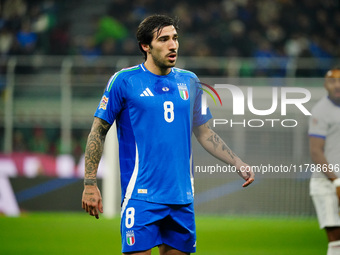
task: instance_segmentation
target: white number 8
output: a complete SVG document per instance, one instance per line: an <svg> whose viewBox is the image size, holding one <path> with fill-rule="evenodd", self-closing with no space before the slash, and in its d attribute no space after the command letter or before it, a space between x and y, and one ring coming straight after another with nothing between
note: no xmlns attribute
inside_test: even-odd
<svg viewBox="0 0 340 255"><path fill-rule="evenodd" d="M126 213L125 224L126 228L132 228L134 224L134 223L135 208L134 207L130 207L126 209Z"/></svg>
<svg viewBox="0 0 340 255"><path fill-rule="evenodd" d="M164 109L164 119L169 123L171 123L174 119L174 106L173 102L169 101L165 101L163 105Z"/></svg>

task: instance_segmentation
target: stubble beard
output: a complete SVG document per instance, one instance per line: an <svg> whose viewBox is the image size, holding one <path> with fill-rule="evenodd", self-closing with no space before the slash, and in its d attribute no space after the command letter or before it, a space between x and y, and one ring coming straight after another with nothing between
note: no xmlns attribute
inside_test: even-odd
<svg viewBox="0 0 340 255"><path fill-rule="evenodd" d="M158 68L162 70L166 70L166 69L174 67L176 63L176 61L171 62L166 59L167 58L161 59L159 58L152 55L151 54L153 61Z"/></svg>
<svg viewBox="0 0 340 255"><path fill-rule="evenodd" d="M335 104L340 105L340 96L334 94L338 94L336 92L332 93L331 94L329 91L328 96L331 100L331 102L332 100Z"/></svg>

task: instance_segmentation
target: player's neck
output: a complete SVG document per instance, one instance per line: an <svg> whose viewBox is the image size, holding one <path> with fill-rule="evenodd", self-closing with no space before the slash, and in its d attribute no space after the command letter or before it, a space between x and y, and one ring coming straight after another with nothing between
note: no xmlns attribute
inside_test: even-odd
<svg viewBox="0 0 340 255"><path fill-rule="evenodd" d="M340 100L333 99L329 96L328 95L328 99L335 105L339 107L340 107Z"/></svg>
<svg viewBox="0 0 340 255"><path fill-rule="evenodd" d="M151 61L150 61L147 59L144 64L144 65L147 69L149 71L154 74L159 75L167 75L171 72L171 68L170 67L164 68L162 68L156 65Z"/></svg>

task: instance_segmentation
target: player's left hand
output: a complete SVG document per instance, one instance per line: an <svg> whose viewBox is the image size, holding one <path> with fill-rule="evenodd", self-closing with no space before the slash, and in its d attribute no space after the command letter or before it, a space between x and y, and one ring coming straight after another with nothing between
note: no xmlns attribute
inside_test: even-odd
<svg viewBox="0 0 340 255"><path fill-rule="evenodd" d="M85 185L85 186L82 197L82 208L92 216L95 216L96 219L99 219L99 212L103 214L103 208L102 199L100 191L96 185L94 186L89 186Z"/></svg>
<svg viewBox="0 0 340 255"><path fill-rule="evenodd" d="M246 164L243 165L239 167L241 168L238 168L238 173L245 181L242 186L242 187L246 187L250 185L254 180L255 179L255 175L250 166Z"/></svg>

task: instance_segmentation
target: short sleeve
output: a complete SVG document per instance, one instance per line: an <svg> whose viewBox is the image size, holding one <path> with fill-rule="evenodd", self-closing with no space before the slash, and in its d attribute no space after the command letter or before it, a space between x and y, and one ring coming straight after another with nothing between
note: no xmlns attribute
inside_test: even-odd
<svg viewBox="0 0 340 255"><path fill-rule="evenodd" d="M125 82L122 74L117 73L111 77L108 82L106 88L100 101L94 116L100 118L104 120L110 124L113 124L117 116L121 111L123 109L125 100L124 93Z"/></svg>
<svg viewBox="0 0 340 255"><path fill-rule="evenodd" d="M201 125L209 121L212 117L209 107L207 107L206 114L202 114L202 96L203 92L202 87L198 79L195 79L195 98L193 112L193 127L196 127Z"/></svg>
<svg viewBox="0 0 340 255"><path fill-rule="evenodd" d="M319 137L325 139L327 134L328 128L328 126L325 114L319 109L321 108L314 108L312 111L312 116L310 117L309 124L309 128L308 132L309 136Z"/></svg>

